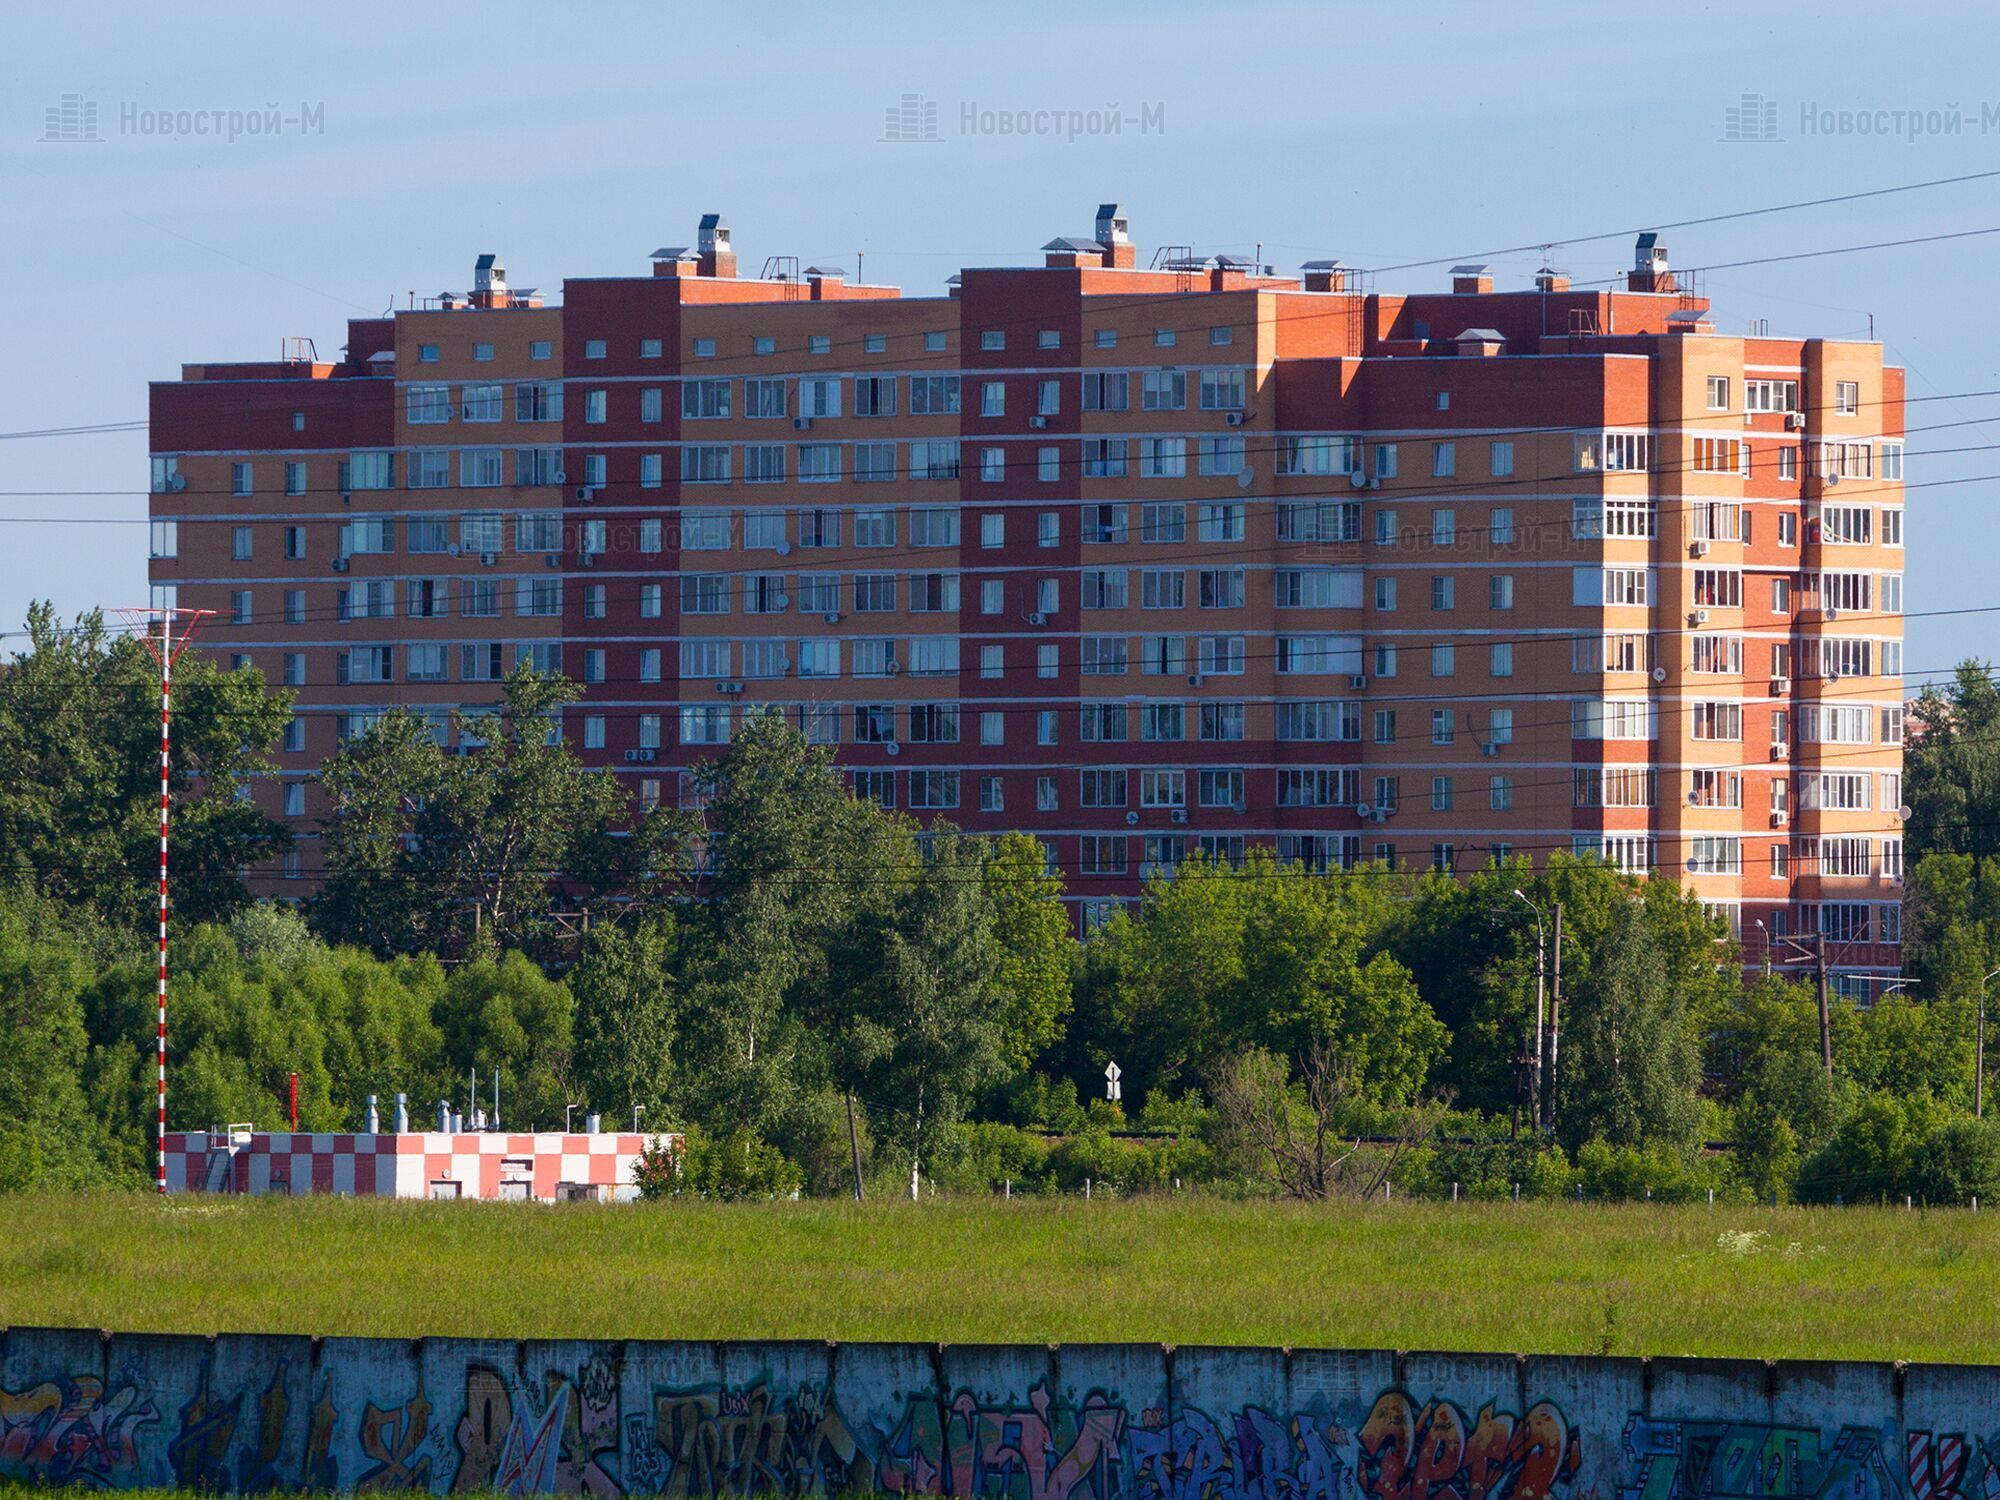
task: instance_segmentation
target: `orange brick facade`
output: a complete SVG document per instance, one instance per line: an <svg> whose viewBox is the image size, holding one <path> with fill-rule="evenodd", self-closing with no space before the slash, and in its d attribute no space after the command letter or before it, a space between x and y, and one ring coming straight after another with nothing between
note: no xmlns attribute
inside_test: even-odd
<svg viewBox="0 0 2000 1500"><path fill-rule="evenodd" d="M1161 256L1142 269L1110 205L1092 238L1052 241L1037 268L967 268L936 298L775 263L748 278L713 215L694 249L657 251L650 275L566 281L559 307L510 289L489 256L472 292L350 326L343 360L195 366L152 389L154 587L219 613L203 642L293 690L300 712L268 795L306 837L269 888L289 895L316 873L314 767L376 713L403 704L447 722L524 657L585 684L563 727L586 760L669 804L754 707L777 704L884 803L976 830L1036 833L1089 916L1196 850L1234 859L1259 842L1314 866L1382 860L1467 870L1496 857L1579 850L1680 877L1739 924L1754 960L1774 936L1825 929L1860 986L1899 964L1903 377L1872 343L1722 336L1647 244L1621 287L1584 291L1546 271L1531 289L1496 289L1484 267L1454 267L1447 292L1382 295L1328 262L1289 277L1228 259Z"/></svg>

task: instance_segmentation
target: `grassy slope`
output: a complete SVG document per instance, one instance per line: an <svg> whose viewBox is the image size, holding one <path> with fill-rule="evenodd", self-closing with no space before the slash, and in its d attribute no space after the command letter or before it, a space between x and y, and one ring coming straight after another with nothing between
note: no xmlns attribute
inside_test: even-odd
<svg viewBox="0 0 2000 1500"><path fill-rule="evenodd" d="M174 1201L108 1196L0 1198L0 1322L179 1331L292 1331L324 1334L1070 1341L1112 1340L1532 1351L1981 1360L2000 1344L2000 1214L1401 1203L1304 1208L1198 1200L538 1207L308 1200ZM1764 1232L1752 1253L1733 1252L1726 1241L1746 1231Z"/></svg>

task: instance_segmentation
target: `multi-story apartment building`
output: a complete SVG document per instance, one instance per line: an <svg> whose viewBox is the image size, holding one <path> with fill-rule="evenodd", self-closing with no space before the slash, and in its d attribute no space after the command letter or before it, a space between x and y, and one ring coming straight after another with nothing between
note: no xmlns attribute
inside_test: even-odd
<svg viewBox="0 0 2000 1500"><path fill-rule="evenodd" d="M1545 269L1528 288L1498 290L1487 267L1454 266L1447 290L1389 295L1330 260L1285 277L1241 260L1170 249L1141 269L1118 208L1103 207L1092 238L1050 241L1039 266L964 269L941 296L915 297L780 258L743 277L719 216L704 218L696 247L655 251L648 274L566 281L560 307L509 287L494 256L480 257L474 290L350 325L342 359L192 366L152 390L155 592L218 611L206 649L256 664L299 701L271 798L307 837L287 874L313 874L314 767L391 704L412 707L449 738L452 707L485 703L517 660L563 669L585 686L563 729L641 802L687 798L688 772L756 708L775 705L837 753L863 795L974 830L1038 834L1089 916L1197 850L1232 859L1259 841L1314 867L1380 860L1464 870L1506 855L1588 850L1628 869L1674 874L1740 924L1755 962L1779 935L1826 932L1855 986L1899 963L1903 377L1874 343L1723 335L1649 235L1626 274L1589 289Z"/></svg>

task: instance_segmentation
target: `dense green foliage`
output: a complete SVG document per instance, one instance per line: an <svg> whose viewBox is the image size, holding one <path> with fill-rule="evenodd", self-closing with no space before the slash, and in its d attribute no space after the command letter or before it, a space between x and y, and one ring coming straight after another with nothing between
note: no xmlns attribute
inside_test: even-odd
<svg viewBox="0 0 2000 1500"><path fill-rule="evenodd" d="M446 756L418 719L393 713L326 763L325 886L304 910L250 902L234 870L281 847L285 835L238 795L289 712L251 673L219 674L190 657L181 708L170 1114L175 1127L281 1123L294 1072L304 1128L355 1128L368 1095L407 1094L420 1121L443 1099L488 1103L496 1073L508 1125L550 1127L576 1109L688 1133L686 1160L650 1168L649 1192L727 1196L945 1191L1136 1192L1199 1183L1234 1192L1628 1196L1961 1202L2000 1191L2000 1134L1973 1113L1975 1019L2000 943L2000 881L1971 825L2000 808L2000 703L1981 669L1925 702L1926 730L1911 753L1910 989L1833 1012L1833 1073L1820 1064L1817 1004L1802 983L1774 976L1747 987L1724 927L1682 889L1558 854L1539 872L1520 861L1461 879L1377 868L1311 873L1256 849L1239 869L1195 858L1079 943L1045 852L1032 838L974 838L857 800L831 758L774 715L752 717L698 773L691 807L642 813L548 729L572 685L523 670L470 726L485 748ZM0 673L0 741L26 769L0 791L0 1189L143 1181L150 1172L152 983L149 755L153 671L143 648L88 621L67 632L37 612L31 652ZM1561 906L1561 1051L1546 1134L1527 1111L1539 917ZM1124 1105L1101 1099L1110 1062L1124 1069Z"/></svg>

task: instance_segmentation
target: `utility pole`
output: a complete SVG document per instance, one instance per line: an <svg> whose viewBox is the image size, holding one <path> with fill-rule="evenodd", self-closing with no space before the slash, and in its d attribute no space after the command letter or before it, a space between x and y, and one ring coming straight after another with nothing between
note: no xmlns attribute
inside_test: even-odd
<svg viewBox="0 0 2000 1500"><path fill-rule="evenodd" d="M1546 933L1540 907L1519 888L1512 893L1535 911L1537 926L1536 976L1536 998L1529 1077L1530 1127L1538 1133L1544 1126L1544 1080L1547 953Z"/></svg>
<svg viewBox="0 0 2000 1500"><path fill-rule="evenodd" d="M1980 985L1977 1003L1975 1058L1975 1118L1983 1118L1984 1042L1986 1015L1985 999L1987 986L1993 978L2000 975L2000 968L1984 974Z"/></svg>
<svg viewBox="0 0 2000 1500"><path fill-rule="evenodd" d="M214 611L150 606L122 608L118 612L133 628L160 667L161 697L158 917L157 1016L156 1041L157 1083L156 1117L157 1190L163 1197L167 1191L166 1137L167 1099L167 1032L171 736L171 674L174 663L187 646L200 620ZM187 617L187 629L176 643L172 632L176 615Z"/></svg>
<svg viewBox="0 0 2000 1500"><path fill-rule="evenodd" d="M1551 941L1549 947L1550 997L1550 1026L1546 1099L1546 1127L1552 1131L1556 1123L1557 1111L1559 1047L1561 1008L1561 963L1562 903L1558 901L1552 903Z"/></svg>
<svg viewBox="0 0 2000 1500"><path fill-rule="evenodd" d="M845 1092L845 1097L853 1179L853 1189L855 1202L865 1201L865 1193L861 1157L859 1150L853 1093L851 1089Z"/></svg>
<svg viewBox="0 0 2000 1500"><path fill-rule="evenodd" d="M1820 930L1815 936L1814 949L1816 965L1817 1001L1823 1066L1828 1079L1833 1077L1833 1060L1828 972L1826 956L1826 933Z"/></svg>

